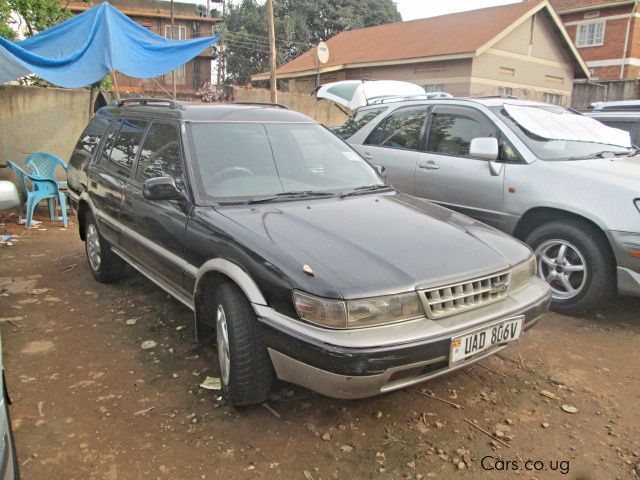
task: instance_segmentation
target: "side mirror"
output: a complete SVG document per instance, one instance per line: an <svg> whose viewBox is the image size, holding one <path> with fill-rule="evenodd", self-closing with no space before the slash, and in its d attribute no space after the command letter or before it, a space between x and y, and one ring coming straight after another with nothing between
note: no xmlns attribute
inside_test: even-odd
<svg viewBox="0 0 640 480"><path fill-rule="evenodd" d="M143 190L142 188L143 197L148 200L178 200L184 198L181 191L176 184L175 178L167 177L157 177L146 180L143 184Z"/></svg>
<svg viewBox="0 0 640 480"><path fill-rule="evenodd" d="M380 176L384 176L383 175L386 170L384 166L380 165L374 165L375 170L377 171Z"/></svg>
<svg viewBox="0 0 640 480"><path fill-rule="evenodd" d="M499 155L499 146L497 138L487 137L482 137L480 138L475 138L471 141L469 154L473 158L481 159L491 161L497 160Z"/></svg>

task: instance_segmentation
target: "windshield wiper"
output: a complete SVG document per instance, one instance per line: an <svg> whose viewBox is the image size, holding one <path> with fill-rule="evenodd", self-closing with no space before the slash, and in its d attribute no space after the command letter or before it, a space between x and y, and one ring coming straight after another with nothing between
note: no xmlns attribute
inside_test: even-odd
<svg viewBox="0 0 640 480"><path fill-rule="evenodd" d="M266 203L281 200L292 198L308 198L331 197L336 195L330 192L315 191L309 190L304 190L302 191L292 191L276 193L274 196L263 198L250 200L245 203L249 204L253 204Z"/></svg>
<svg viewBox="0 0 640 480"><path fill-rule="evenodd" d="M371 185L363 186L354 188L353 191L346 193L340 195L339 198L343 198L363 194L379 191L391 191L394 189L388 185L380 184L375 184Z"/></svg>
<svg viewBox="0 0 640 480"><path fill-rule="evenodd" d="M584 160L598 158L611 158L606 155L611 154L614 156L627 155L627 152L617 152L608 150L604 150L596 153L580 156L573 156L568 158L568 160Z"/></svg>

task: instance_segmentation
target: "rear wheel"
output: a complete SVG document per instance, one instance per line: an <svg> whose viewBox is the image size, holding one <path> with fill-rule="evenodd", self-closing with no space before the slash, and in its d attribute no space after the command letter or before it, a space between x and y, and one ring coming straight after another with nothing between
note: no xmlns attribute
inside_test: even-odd
<svg viewBox="0 0 640 480"><path fill-rule="evenodd" d="M267 350L262 340L262 335L254 312L249 302L241 290L234 283L226 282L219 286L216 292L215 310L216 320L216 339L221 382L223 395L229 403L235 406L248 405L263 402L268 398L273 382L273 371Z"/></svg>
<svg viewBox="0 0 640 480"><path fill-rule="evenodd" d="M87 213L85 219L85 248L88 262L92 273L95 279L103 283L109 283L120 279L123 275L125 266L124 261L113 252L109 243L100 235L94 218L91 213Z"/></svg>
<svg viewBox="0 0 640 480"><path fill-rule="evenodd" d="M549 283L552 291L552 310L562 313L576 315L585 313L592 310L607 300L614 291L615 281L615 274L611 257L606 244L601 237L600 232L590 225L583 222L569 220L550 222L542 225L531 232L526 241L534 249L537 259L539 276Z"/></svg>

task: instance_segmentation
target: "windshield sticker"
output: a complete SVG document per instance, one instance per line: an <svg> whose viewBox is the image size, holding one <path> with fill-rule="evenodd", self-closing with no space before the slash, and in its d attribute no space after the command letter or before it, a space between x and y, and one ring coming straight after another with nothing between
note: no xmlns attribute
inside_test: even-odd
<svg viewBox="0 0 640 480"><path fill-rule="evenodd" d="M534 135L545 139L587 142L613 145L630 148L632 146L629 132L606 126L592 118L576 114L562 108L559 113L539 107L505 104L504 107L509 116L520 126Z"/></svg>

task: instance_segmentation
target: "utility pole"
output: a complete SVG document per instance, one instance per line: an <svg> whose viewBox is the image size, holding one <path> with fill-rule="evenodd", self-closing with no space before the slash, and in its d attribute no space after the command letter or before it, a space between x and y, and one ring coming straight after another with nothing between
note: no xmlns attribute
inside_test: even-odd
<svg viewBox="0 0 640 480"><path fill-rule="evenodd" d="M276 65L276 58L275 35L274 19L273 4L273 0L266 0L266 8L269 37L270 82L271 100L272 103L277 103Z"/></svg>
<svg viewBox="0 0 640 480"><path fill-rule="evenodd" d="M217 79L217 83L216 85L217 89L221 89L221 85L224 81L224 54L225 48L224 44L226 29L227 28L222 28L222 29L217 33L221 35L221 39L218 43L218 58ZM222 23L223 27L226 15L226 0L222 0Z"/></svg>
<svg viewBox="0 0 640 480"><path fill-rule="evenodd" d="M171 39L174 39L174 29L175 31L174 24L174 0L171 0L171 12L170 10L171 16ZM174 100L178 99L177 98L176 91L176 81L175 68L172 72L173 95Z"/></svg>

